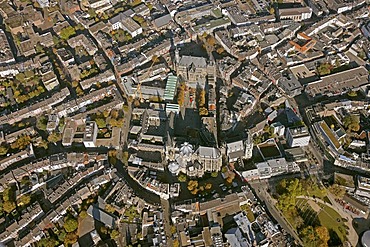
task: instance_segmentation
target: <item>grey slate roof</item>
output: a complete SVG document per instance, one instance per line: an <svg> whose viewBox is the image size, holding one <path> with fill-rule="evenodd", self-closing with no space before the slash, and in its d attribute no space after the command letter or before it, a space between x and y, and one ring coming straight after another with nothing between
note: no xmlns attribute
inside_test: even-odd
<svg viewBox="0 0 370 247"><path fill-rule="evenodd" d="M115 220L116 220L114 216L107 213L101 209L95 206L91 205L90 206L87 211L88 214L94 218L94 219L103 223L111 228L114 228L115 224Z"/></svg>
<svg viewBox="0 0 370 247"><path fill-rule="evenodd" d="M182 56L179 63L182 66L187 66L187 67L193 64L194 66L199 68L203 67L203 68L207 66L206 59L202 57L186 56Z"/></svg>

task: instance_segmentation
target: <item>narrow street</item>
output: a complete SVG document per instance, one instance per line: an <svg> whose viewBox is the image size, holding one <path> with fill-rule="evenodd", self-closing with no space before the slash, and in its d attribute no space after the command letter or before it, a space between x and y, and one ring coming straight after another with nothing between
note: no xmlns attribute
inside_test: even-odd
<svg viewBox="0 0 370 247"><path fill-rule="evenodd" d="M163 213L163 218L164 228L166 235L166 239L167 245L168 247L172 247L173 245L173 243L171 231L170 213L171 215L170 205L169 201L161 198L161 202Z"/></svg>

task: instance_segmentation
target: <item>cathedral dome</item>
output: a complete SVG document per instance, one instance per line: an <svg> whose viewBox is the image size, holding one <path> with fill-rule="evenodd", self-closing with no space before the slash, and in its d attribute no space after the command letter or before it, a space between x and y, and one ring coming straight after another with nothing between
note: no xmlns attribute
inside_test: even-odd
<svg viewBox="0 0 370 247"><path fill-rule="evenodd" d="M193 153L193 146L187 142L185 142L185 143L181 145L180 152L181 155L184 156L188 156L188 157L192 155Z"/></svg>
<svg viewBox="0 0 370 247"><path fill-rule="evenodd" d="M168 166L169 171L173 174L177 174L179 170L180 167L178 163L176 162L170 162Z"/></svg>

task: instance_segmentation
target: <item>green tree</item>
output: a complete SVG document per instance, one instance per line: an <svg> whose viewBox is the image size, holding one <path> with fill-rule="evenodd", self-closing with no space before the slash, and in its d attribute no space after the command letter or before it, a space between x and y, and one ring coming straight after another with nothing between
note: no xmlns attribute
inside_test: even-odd
<svg viewBox="0 0 370 247"><path fill-rule="evenodd" d="M43 238L39 240L36 245L38 246L36 247L53 247L58 246L58 244L56 240L52 238Z"/></svg>
<svg viewBox="0 0 370 247"><path fill-rule="evenodd" d="M45 116L39 116L41 117L37 118L36 127L40 130L41 130L45 131L46 129L48 120L47 120Z"/></svg>
<svg viewBox="0 0 370 247"><path fill-rule="evenodd" d="M68 40L71 36L75 35L76 33L74 28L70 26L67 27L62 29L60 33L60 38L64 40Z"/></svg>
<svg viewBox="0 0 370 247"><path fill-rule="evenodd" d="M18 205L21 206L26 206L30 204L31 202L31 196L29 194L25 194L23 195L19 198L19 202Z"/></svg>
<svg viewBox="0 0 370 247"><path fill-rule="evenodd" d="M108 234L108 230L105 226L101 226L100 231L104 234Z"/></svg>
<svg viewBox="0 0 370 247"><path fill-rule="evenodd" d="M78 227L78 223L76 219L71 216L67 216L64 222L64 225L63 226L66 232L69 233L74 232Z"/></svg>
<svg viewBox="0 0 370 247"><path fill-rule="evenodd" d="M15 188L14 186L10 186L6 188L3 192L3 201L15 201Z"/></svg>
<svg viewBox="0 0 370 247"><path fill-rule="evenodd" d="M27 135L23 135L19 137L18 138L18 139L10 145L12 149L17 149L22 150L26 148L31 142L31 137Z"/></svg>
<svg viewBox="0 0 370 247"><path fill-rule="evenodd" d="M105 205L105 210L109 213L113 214L116 210L112 205L108 204Z"/></svg>
<svg viewBox="0 0 370 247"><path fill-rule="evenodd" d="M108 153L108 159L110 164L115 165L117 164L117 150L109 150Z"/></svg>
<svg viewBox="0 0 370 247"><path fill-rule="evenodd" d="M99 129L105 128L106 126L106 121L102 118L99 118L95 119L95 121Z"/></svg>
<svg viewBox="0 0 370 247"><path fill-rule="evenodd" d="M53 132L47 137L49 138L47 138L49 142L51 142L55 143L59 141L61 141L62 137L60 133L54 132Z"/></svg>
<svg viewBox="0 0 370 247"><path fill-rule="evenodd" d="M322 63L324 64L320 64L317 68L319 75L323 76L326 75L330 74L333 66L329 63Z"/></svg>
<svg viewBox="0 0 370 247"><path fill-rule="evenodd" d="M16 207L16 206L15 202L11 201L4 201L3 206L3 210L7 213L11 213Z"/></svg>
<svg viewBox="0 0 370 247"><path fill-rule="evenodd" d="M351 91L353 90L350 91L346 94L350 97L356 97L357 96L357 92L355 91Z"/></svg>
<svg viewBox="0 0 370 247"><path fill-rule="evenodd" d="M116 109L112 109L110 112L110 114L111 118L116 119L118 119L119 115L119 111Z"/></svg>
<svg viewBox="0 0 370 247"><path fill-rule="evenodd" d="M31 78L35 76L35 74L33 70L28 70L24 72L25 77L27 78Z"/></svg>
<svg viewBox="0 0 370 247"><path fill-rule="evenodd" d="M8 145L7 145L3 143L0 145L0 156L5 155L6 155L9 149Z"/></svg>
<svg viewBox="0 0 370 247"><path fill-rule="evenodd" d="M346 192L344 188L336 184L333 184L333 185L329 187L329 191L334 195L337 197L341 198L345 195L345 191Z"/></svg>
<svg viewBox="0 0 370 247"><path fill-rule="evenodd" d="M116 230L112 230L110 234L111 239L115 239L119 236L119 232Z"/></svg>
<svg viewBox="0 0 370 247"><path fill-rule="evenodd" d="M308 226L304 228L303 228L300 233L302 239L306 244L311 243L311 244L317 241L317 236L315 232L313 227L312 226Z"/></svg>
<svg viewBox="0 0 370 247"><path fill-rule="evenodd" d="M44 148L45 150L48 149L48 142L44 140L41 140L39 144L37 145L40 147Z"/></svg>
<svg viewBox="0 0 370 247"><path fill-rule="evenodd" d="M211 175L214 179L215 178L218 176L218 172L214 171L216 172L212 172Z"/></svg>
<svg viewBox="0 0 370 247"><path fill-rule="evenodd" d="M19 73L15 76L16 80L17 80L21 82L24 82L26 78L25 74L23 73Z"/></svg>
<svg viewBox="0 0 370 247"><path fill-rule="evenodd" d="M343 122L344 127L349 131L353 131L356 132L360 130L360 117L352 114L344 117Z"/></svg>
<svg viewBox="0 0 370 247"><path fill-rule="evenodd" d="M21 182L19 182L23 185L29 185L31 183L30 180L29 176L25 175L27 176L23 176L21 179Z"/></svg>
<svg viewBox="0 0 370 247"><path fill-rule="evenodd" d="M122 155L122 163L126 165L127 165L129 157L129 153L126 151L124 151Z"/></svg>
<svg viewBox="0 0 370 247"><path fill-rule="evenodd" d="M58 234L58 240L62 242L64 242L67 232L66 234L66 231L63 229L59 231Z"/></svg>
<svg viewBox="0 0 370 247"><path fill-rule="evenodd" d="M86 211L87 210L81 210L80 214L79 212L79 217L81 217L83 219L87 217L88 215Z"/></svg>
<svg viewBox="0 0 370 247"><path fill-rule="evenodd" d="M302 194L302 185L298 179L292 179L287 183L285 192L279 197L277 206L284 212L295 209L296 202L296 198L297 196Z"/></svg>
<svg viewBox="0 0 370 247"><path fill-rule="evenodd" d="M179 182L186 182L187 178L186 174L182 173L180 173L178 177Z"/></svg>

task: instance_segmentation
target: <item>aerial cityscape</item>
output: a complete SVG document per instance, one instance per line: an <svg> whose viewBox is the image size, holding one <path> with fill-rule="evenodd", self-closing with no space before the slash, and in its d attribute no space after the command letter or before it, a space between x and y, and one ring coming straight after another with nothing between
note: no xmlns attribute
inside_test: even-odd
<svg viewBox="0 0 370 247"><path fill-rule="evenodd" d="M370 247L370 0L49 0L1 0L0 8L0 247L112 246L205 247L283 247L287 246L318 247Z"/></svg>

